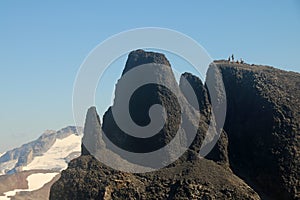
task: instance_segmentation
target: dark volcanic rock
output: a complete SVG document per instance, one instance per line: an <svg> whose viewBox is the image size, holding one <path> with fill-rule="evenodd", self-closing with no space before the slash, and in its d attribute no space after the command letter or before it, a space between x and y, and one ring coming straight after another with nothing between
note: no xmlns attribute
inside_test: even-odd
<svg viewBox="0 0 300 200"><path fill-rule="evenodd" d="M142 51L141 49L130 53L122 76L116 85L115 98L114 104L108 109L103 118L103 130L108 139L116 145L127 151L138 153L148 153L159 149L168 144L173 139L177 132L177 131L181 133L182 137L178 148L182 148L183 144L192 141L185 128L188 127L191 131L193 127L196 135L198 124L196 116L197 112L190 105L182 94L176 81L168 60L166 58L163 54ZM131 115L126 118L131 118L138 126L146 126L154 119L150 119L149 114L150 107L156 104L162 105L164 107L166 116L166 122L161 130L156 134L150 137L142 138L143 132L140 133L140 137L135 137L124 132L117 124L113 116L112 109L116 106L115 102L122 102L123 95L123 91L121 91L120 86L133 84L138 84L140 80L142 80L150 76L154 77L155 82L162 82L168 85L173 89L171 90L163 85L153 84L146 84L137 89L131 96L129 105L122 105L122 107L128 107ZM153 167L154 161L160 159L160 163L167 161L175 154L171 151L165 150L167 151L162 152L161 157L157 157L149 158L149 161L143 158L140 160L135 156L127 159L138 164L147 162L148 167ZM150 64L145 67L153 67L153 69L148 73L135 76L134 79L123 81L121 85L120 83L124 77L125 72L128 72L139 65L143 65L145 64ZM180 128L181 121L182 119L182 128ZM161 117L161 121L164 121L163 117ZM122 111L117 110L120 114Z"/></svg>
<svg viewBox="0 0 300 200"><path fill-rule="evenodd" d="M74 160L69 165L68 170L62 172L61 177L58 182L53 185L51 189L50 199L103 199L107 200L112 199L238 199L242 200L249 199L260 199L256 193L240 179L227 170L211 161L200 159L173 167L149 173L139 174L133 174L116 171L105 166L90 156L82 156Z"/></svg>
<svg viewBox="0 0 300 200"><path fill-rule="evenodd" d="M203 134L207 129L207 124L211 123L212 112L212 108L209 93L207 88L198 77L189 73L185 73L181 76L179 85L182 92L190 104L196 109L200 111L202 120L199 125L199 132L193 142L190 148L197 152L200 150L205 134ZM220 136L216 144L212 150L205 158L209 159L214 161L225 165L229 168L228 151L227 152L228 141L227 134L223 131L221 131ZM183 81L183 78L188 81L188 82L193 89L197 97L198 105L194 105L193 106L194 102L189 100L190 94L187 93L187 82Z"/></svg>
<svg viewBox="0 0 300 200"><path fill-rule="evenodd" d="M140 65L151 63L155 63L164 65L169 66L171 66L169 62L165 56L164 55L164 54L153 52L147 52L143 50L140 49L140 50L133 51L130 53L126 62L126 64L122 74L123 75L128 71L133 68Z"/></svg>
<svg viewBox="0 0 300 200"><path fill-rule="evenodd" d="M161 54L139 50L130 53L122 76L139 65L150 63L167 65L163 70L153 70L156 79L168 81L178 93L174 96L167 88L155 85L147 85L138 89L133 95L128 106L130 110L130 116L139 126L144 126L151 122L147 112L152 104L161 104L166 108L167 122L160 133L151 138L135 138L125 133L117 126L112 113L113 106L108 109L104 116L102 129L107 137L121 148L135 152L145 152L152 151L168 143L173 137L178 128L180 120L184 124L197 129L197 134L189 149L175 162L162 169L148 173L136 174L121 172L108 167L98 161L83 147L82 156L70 162L68 169L62 172L62 176L52 187L49 199L300 199L300 177L300 112L300 74L275 69L270 67L231 63L224 61L218 61L215 66L210 66L205 85L199 78L188 73L183 74L178 88L168 60ZM210 122L216 132L221 133L220 138L211 152L203 160L197 156ZM91 108L88 112L86 123L85 134L85 138L95 139L101 133L100 120L97 115L95 108ZM199 108L189 99L190 95L186 91L187 83L182 78L186 79L196 93ZM223 131L221 118L216 113L226 108L224 96L227 96L227 112L226 120ZM115 94L115 103L120 97L120 82L117 83ZM111 160L118 163L119 155L115 154L109 154ZM92 148L99 146L96 139L89 144ZM200 113L200 120L195 120L195 116L190 113ZM191 131L188 129L182 128L183 136ZM184 143L191 139L182 137L180 142ZM139 163L133 156L127 161ZM226 93L220 87L223 79ZM183 104L183 108L178 108L178 103ZM104 151L116 151L112 148ZM219 139L216 135L212 139ZM178 118L181 114L182 119ZM153 159L162 159L158 157Z"/></svg>
<svg viewBox="0 0 300 200"><path fill-rule="evenodd" d="M182 92L188 101L193 107L201 112L201 114L204 114L209 120L211 109L211 104L209 99L209 95L208 91L206 87L202 82L200 78L190 73L185 72L187 73L182 74L180 80L179 85ZM193 105L194 103L188 97L191 95L187 94L187 91L189 91L185 88L189 87L185 84L187 84L184 80L183 82L183 78L187 80L188 82L192 87L193 88L198 100L198 105Z"/></svg>
<svg viewBox="0 0 300 200"><path fill-rule="evenodd" d="M155 104L163 105L166 109L168 121L164 127L164 129L154 136L146 139L134 137L123 132L116 123L112 114L112 108L108 109L103 118L103 130L108 138L119 147L131 152L144 153L159 149L167 144L173 137L175 132L177 132L180 121L180 117L181 111L175 95L166 88L159 85L147 84L136 90L132 95L130 101L130 105L122 105L129 108L130 112L130 116L125 116L132 118L134 122L140 126L144 126L149 124L151 120L148 114L150 107ZM158 80L163 79L167 82L170 82L173 87L178 87L176 83L175 78L171 69L169 62L163 54L148 52L141 50L137 50L130 53L127 60L126 65L121 78L116 85L115 99L123 99L122 92L119 88L120 87L119 82L123 79L124 74L135 67L146 64L163 64L167 66L160 70L155 70L151 71L152 75ZM143 74L139 77L135 77L135 79L122 82L122 84L129 84L138 83L139 80L145 78L142 76L148 76L151 74Z"/></svg>
<svg viewBox="0 0 300 200"><path fill-rule="evenodd" d="M291 72L288 72L265 66L244 65L225 62L218 62L217 64L222 73L227 95L228 110L224 130L227 132L229 141L229 157L231 166L235 173L244 179L258 191L275 199L300 199L300 160L300 115L299 111L300 105L300 89L298 84L300 80L300 74Z"/></svg>

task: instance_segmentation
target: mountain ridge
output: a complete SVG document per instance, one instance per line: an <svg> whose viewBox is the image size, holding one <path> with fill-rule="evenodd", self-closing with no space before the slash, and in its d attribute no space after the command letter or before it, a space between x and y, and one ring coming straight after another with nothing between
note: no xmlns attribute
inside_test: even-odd
<svg viewBox="0 0 300 200"><path fill-rule="evenodd" d="M40 136L35 140L22 145L21 146L8 151L4 153L0 157L0 164L1 174L12 174L22 170L22 168L30 163L36 156L41 156L50 149L57 139L62 139L72 134L78 135L82 135L82 128L74 126L68 126L57 131L47 130Z"/></svg>
<svg viewBox="0 0 300 200"><path fill-rule="evenodd" d="M225 124L219 140L211 153L205 158L199 159L197 152L207 129L210 116L214 114L213 108L207 94L207 83L202 83L192 74L184 75L189 79L192 86L204 95L198 96L198 101L201 106L202 117L199 126L194 145L175 162L168 166L157 171L139 174L120 172L106 166L87 153L71 161L68 168L62 172L61 178L51 186L50 199L120 199L124 198L139 199L204 199L296 199L300 198L299 174L300 170L299 152L300 148L299 139L300 128L299 115L300 73L288 72L271 67L236 63L223 60L214 63L224 83L227 99L227 114ZM122 140L124 146L127 140ZM233 178L228 183L229 177ZM142 53L140 49L137 55ZM152 62L155 59L148 59ZM103 120L103 124L108 123Z"/></svg>
<svg viewBox="0 0 300 200"><path fill-rule="evenodd" d="M38 139L25 144L18 148L8 151L6 155L1 159L5 161L0 164L0 168L2 172L0 176L0 199L48 199L51 185L60 177L60 172L67 167L67 163L80 155L80 149L82 134L82 127L68 126L57 131L50 130L46 130ZM11 158L14 160L7 160L7 158Z"/></svg>

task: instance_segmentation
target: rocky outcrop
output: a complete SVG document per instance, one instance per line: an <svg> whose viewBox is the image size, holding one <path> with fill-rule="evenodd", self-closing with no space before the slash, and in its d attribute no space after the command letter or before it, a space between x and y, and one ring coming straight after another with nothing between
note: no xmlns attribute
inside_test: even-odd
<svg viewBox="0 0 300 200"><path fill-rule="evenodd" d="M117 146L127 151L138 153L147 153L160 149L169 143L173 139L177 132L182 135L181 140L179 145L188 143L192 140L184 127L194 128L196 134L198 123L196 117L191 115L197 111L189 104L181 92L176 81L168 60L163 54L151 52L146 52L142 50L138 50L130 53L128 57L124 71L122 76L116 85L114 104L108 110L104 115L103 120L103 131L107 138ZM117 102L121 102L123 107L130 110L130 114L122 118L132 118L135 124L142 126L146 126L152 123L164 121L163 113L150 119L149 112L151 106L158 104L163 106L165 110L165 116L166 122L158 133L150 137L142 138L145 132L141 131L138 137L133 136L128 134L120 128L115 119L112 110L115 109L117 113L124 113L116 106ZM139 159L135 156L131 158L125 158L137 164L147 165L147 167L153 167L153 160L157 160L161 159L159 163L168 162L174 155L176 150L182 146L178 146L173 150L167 150L162 152L160 157L154 156L147 160L143 158ZM154 83L164 83L165 85L161 85L150 83L139 87L131 96L129 105L125 104L124 91L128 89L123 85L138 85L143 80L153 76ZM146 73L140 73L136 75L131 79L125 79L128 73L137 73L133 69L137 66L141 67L152 68ZM180 126L182 119L182 126ZM167 85L170 87L165 87Z"/></svg>
<svg viewBox="0 0 300 200"><path fill-rule="evenodd" d="M300 74L296 73L279 70L271 67L229 63L220 61L217 64L221 71L226 89L228 108L224 129L228 135L229 143L229 158L231 167L235 173L245 180L254 188L263 195L269 196L273 199L300 199L300 139L300 115L299 111L300 105L300 90L299 86L300 78Z"/></svg>
<svg viewBox="0 0 300 200"><path fill-rule="evenodd" d="M212 161L201 159L153 172L141 174L133 174L116 171L107 167L90 156L82 156L74 160L69 165L68 170L62 172L60 180L53 185L51 189L50 199L121 199L212 199L238 199L242 200L249 199L255 200L260 199L258 195L240 179L227 170Z"/></svg>
<svg viewBox="0 0 300 200"><path fill-rule="evenodd" d="M225 156L225 160L229 159L231 168L238 175L259 192L262 197L276 199L295 199L300 198L300 185L299 181L300 173L300 135L299 124L300 90L299 86L300 76L298 73L282 71L271 67L243 64L229 63L225 61L219 61L215 63L220 70L223 78L226 91L227 99L227 111L226 122L224 128L225 132L221 136L213 151L206 158L213 157L213 160L218 160L218 156ZM207 87L203 85L200 79L188 73L183 74L189 80L195 91L197 91L199 105L205 109L201 112L204 116L208 116L204 105L210 106L208 102L210 98L206 96ZM228 151L224 148L224 144L228 145Z"/></svg>
<svg viewBox="0 0 300 200"><path fill-rule="evenodd" d="M187 72L183 74L182 73L179 84L181 91L184 95L188 101L194 108L198 110L206 117L208 121L206 122L209 122L209 120L211 109L211 105L209 97L208 89L207 88L202 82L200 78L190 73ZM198 105L195 105L195 103L189 99L189 94L187 94L187 82L186 82L182 79L186 79L188 82L192 87L197 97L198 102L197 100Z"/></svg>
<svg viewBox="0 0 300 200"><path fill-rule="evenodd" d="M212 107L210 99L210 94L209 94L207 86L203 84L200 78L190 73L184 73L181 77L179 84L181 90L184 95L191 105L196 109L200 111L201 115L201 121L199 125L199 134L197 134L190 148L197 152L198 152L201 147L205 134L203 134L207 129L207 125L211 122L212 112ZM229 167L228 152L227 148L228 144L228 140L227 135L225 131L221 130L220 135L216 144L209 154L204 158L209 159L224 165L224 166ZM187 81L190 85L197 96L197 104L189 99L190 95L187 93ZM213 78L208 76L207 79L210 80ZM187 80L186 83L183 79ZM213 88L215 87L210 87ZM201 130L202 127L202 132Z"/></svg>
<svg viewBox="0 0 300 200"><path fill-rule="evenodd" d="M158 71L154 68L153 74L159 80L163 79L174 85L177 99L166 88L151 84L140 88L132 97L130 106L130 115L137 124L144 126L151 122L147 112L152 104L161 104L166 108L167 122L160 133L151 138L136 138L127 134L120 129L114 119L112 111L116 103L122 96L122 79L117 82L114 105L104 114L102 130L100 126L100 121L94 108L89 109L86 124L85 133L87 138L94 138L103 133L108 139L121 148L138 153L152 151L170 142L176 132L179 123L178 116L183 116L182 122L197 128L197 133L188 150L177 161L166 167L156 171L138 174L121 172L108 167L98 161L83 147L82 156L70 162L68 169L62 172L61 178L51 187L50 199L299 199L300 178L300 159L299 155L300 145L299 113L300 101L300 73L287 72L266 66L259 66L233 63L225 61L217 61L214 65L210 66L205 85L197 77L188 73L183 74L178 87L174 77L169 62L162 54L139 50L130 53L122 76L124 76L138 65L150 63L165 65L164 71ZM221 133L218 141L210 153L205 158L199 159L198 154L210 122L215 130ZM219 89L223 79L226 91L227 101L227 115L223 130L222 123L217 113L223 107L225 92ZM184 79L191 85L197 96L198 109L185 91L188 86ZM190 113L200 112L200 120L194 120ZM118 161L119 155L115 155L110 159ZM185 134L190 131L184 128L180 131ZM98 145L96 141L88 146L94 147ZM178 103L182 104L184 109L178 109ZM128 162L140 162L133 159ZM189 139L182 138L183 143ZM112 147L109 151L115 151Z"/></svg>
<svg viewBox="0 0 300 200"><path fill-rule="evenodd" d="M164 54L152 52L147 52L143 50L139 49L140 50L132 51L128 56L128 58L126 62L125 67L122 74L123 75L128 71L132 69L137 66L144 65L142 64L154 63L163 65L167 66L171 66L168 60L165 56Z"/></svg>

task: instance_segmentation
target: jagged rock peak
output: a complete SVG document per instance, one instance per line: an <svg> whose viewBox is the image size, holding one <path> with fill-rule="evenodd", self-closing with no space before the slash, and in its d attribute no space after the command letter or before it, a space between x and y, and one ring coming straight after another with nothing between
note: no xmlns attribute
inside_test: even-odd
<svg viewBox="0 0 300 200"><path fill-rule="evenodd" d="M206 87L203 83L200 78L190 73L186 72L181 75L179 85L182 92L190 103L192 103L192 105L195 109L199 110L198 109L202 112L204 112L205 109L206 113L210 103L209 100L209 94ZM193 89L196 95L198 100L198 104L199 108L191 102L189 98L189 94L186 94L186 91L188 91L186 88L186 82L183 81L183 79L186 79L189 83Z"/></svg>
<svg viewBox="0 0 300 200"><path fill-rule="evenodd" d="M166 65L171 67L170 63L164 54L160 53L152 52L147 52L143 50L139 49L129 53L127 61L124 69L122 75L124 74L131 69L135 67L143 64L154 63Z"/></svg>
<svg viewBox="0 0 300 200"><path fill-rule="evenodd" d="M87 113L87 117L90 116L94 116L94 118L97 114L96 107L95 106L91 106L88 110Z"/></svg>
<svg viewBox="0 0 300 200"><path fill-rule="evenodd" d="M82 150L82 155L89 155L95 153L97 149L99 144L98 137L100 137L101 130L101 126L100 119L97 113L96 108L96 107L92 106L94 107L90 107L87 112L84 130L84 135L82 141L82 147L81 152Z"/></svg>

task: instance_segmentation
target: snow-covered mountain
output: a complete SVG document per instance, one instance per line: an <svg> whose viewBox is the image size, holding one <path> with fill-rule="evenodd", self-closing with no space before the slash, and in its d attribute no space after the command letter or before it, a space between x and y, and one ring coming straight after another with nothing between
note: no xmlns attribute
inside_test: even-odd
<svg viewBox="0 0 300 200"><path fill-rule="evenodd" d="M60 177L60 172L67 167L68 162L81 155L81 142L83 134L83 130L82 127L69 126L58 131L48 130L43 133L37 140L30 142L19 147L1 154L0 155L0 200L8 200L12 197L15 199L48 199L50 188L53 183Z"/></svg>
<svg viewBox="0 0 300 200"><path fill-rule="evenodd" d="M60 171L67 167L67 163L72 159L80 155L81 147L81 141L83 133L83 129L81 127L69 126L58 131L48 130L46 131L36 140L23 145L21 147L8 151L0 156L0 175L8 174L12 174L18 172L26 170L38 169L42 169Z"/></svg>

